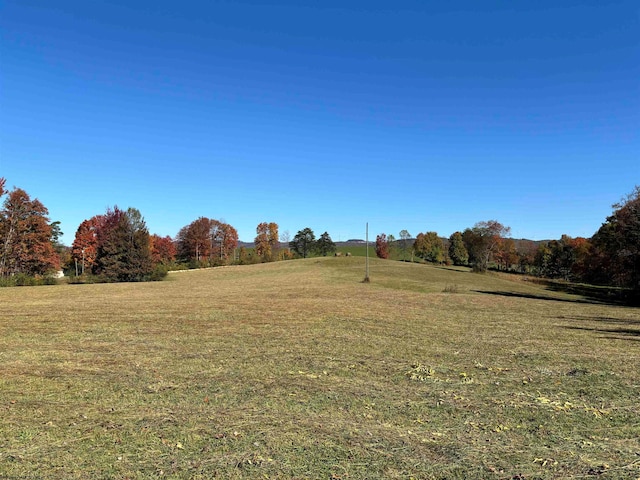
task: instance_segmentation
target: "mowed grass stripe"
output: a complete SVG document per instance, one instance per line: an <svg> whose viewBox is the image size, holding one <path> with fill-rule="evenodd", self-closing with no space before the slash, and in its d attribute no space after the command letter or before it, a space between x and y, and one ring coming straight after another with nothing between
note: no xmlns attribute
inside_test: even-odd
<svg viewBox="0 0 640 480"><path fill-rule="evenodd" d="M640 310L599 304L504 277L472 274L468 271L371 259L371 284L364 284L364 259L336 257L176 273L163 283L79 285L0 289L0 478L435 478L567 478L596 475L600 478L635 478L640 475L638 385Z"/></svg>

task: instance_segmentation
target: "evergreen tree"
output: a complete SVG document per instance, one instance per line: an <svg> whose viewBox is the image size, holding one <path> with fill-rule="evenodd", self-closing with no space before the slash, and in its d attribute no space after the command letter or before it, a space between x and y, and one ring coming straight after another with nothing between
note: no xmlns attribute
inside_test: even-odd
<svg viewBox="0 0 640 480"><path fill-rule="evenodd" d="M320 237L316 243L316 249L320 255L325 256L336 251L336 245L332 240L328 232L324 232Z"/></svg>
<svg viewBox="0 0 640 480"><path fill-rule="evenodd" d="M301 257L306 258L310 252L314 249L316 240L314 232L308 227L304 229L297 232L293 240L289 244L291 249Z"/></svg>
<svg viewBox="0 0 640 480"><path fill-rule="evenodd" d="M101 217L101 221L97 228L97 248L94 273L112 281L142 281L148 279L153 269L150 247L150 236L142 216L138 210L130 208L125 212L115 207Z"/></svg>

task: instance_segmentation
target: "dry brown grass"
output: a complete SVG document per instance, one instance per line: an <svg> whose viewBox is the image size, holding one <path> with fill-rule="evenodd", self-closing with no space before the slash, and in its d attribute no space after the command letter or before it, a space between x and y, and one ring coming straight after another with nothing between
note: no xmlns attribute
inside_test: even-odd
<svg viewBox="0 0 640 480"><path fill-rule="evenodd" d="M461 270L373 260L370 284L364 284L364 258L325 258L171 274L166 282L138 284L75 285L0 289L0 478L516 478L640 478L639 360L640 310L585 302L579 297L545 291L541 287Z"/></svg>

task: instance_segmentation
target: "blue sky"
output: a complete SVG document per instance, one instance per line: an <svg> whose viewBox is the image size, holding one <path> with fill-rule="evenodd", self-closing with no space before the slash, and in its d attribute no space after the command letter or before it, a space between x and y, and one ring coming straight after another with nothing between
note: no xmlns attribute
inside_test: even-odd
<svg viewBox="0 0 640 480"><path fill-rule="evenodd" d="M511 227L514 238L549 239L562 235L591 236L611 212L611 206L640 182L640 5L635 1L376 1L96 1L0 0L0 175L46 204L52 220L61 220L65 243L70 244L80 222L113 206L139 208L152 233L175 236L179 229L201 216L221 219L236 227L242 240L252 241L257 223L275 221L292 235L308 226L318 235L327 230L335 241L364 237L365 222L369 222L370 234L437 231L442 237L493 218Z"/></svg>

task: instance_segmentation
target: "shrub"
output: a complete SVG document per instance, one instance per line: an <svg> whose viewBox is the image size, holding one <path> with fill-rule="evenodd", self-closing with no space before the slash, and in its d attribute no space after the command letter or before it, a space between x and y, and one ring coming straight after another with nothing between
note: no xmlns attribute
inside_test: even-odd
<svg viewBox="0 0 640 480"><path fill-rule="evenodd" d="M57 285L59 280L51 276L45 276L39 283L42 285Z"/></svg>
<svg viewBox="0 0 640 480"><path fill-rule="evenodd" d="M151 281L160 281L164 279L167 275L169 270L168 271L168 267L162 264L157 264L154 268L149 277L150 282Z"/></svg>
<svg viewBox="0 0 640 480"><path fill-rule="evenodd" d="M16 286L33 286L37 285L37 280L33 277L23 273L18 273L20 274L16 274L13 278L14 281Z"/></svg>
<svg viewBox="0 0 640 480"><path fill-rule="evenodd" d="M9 277L5 277L0 279L0 287L30 286L54 285L58 284L57 278L49 277L42 277L38 278L24 273L19 273Z"/></svg>

